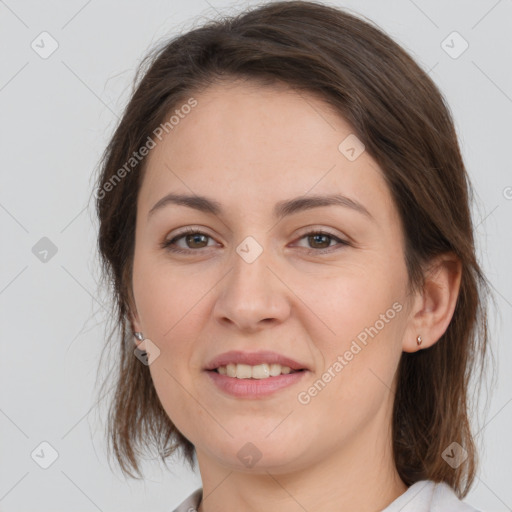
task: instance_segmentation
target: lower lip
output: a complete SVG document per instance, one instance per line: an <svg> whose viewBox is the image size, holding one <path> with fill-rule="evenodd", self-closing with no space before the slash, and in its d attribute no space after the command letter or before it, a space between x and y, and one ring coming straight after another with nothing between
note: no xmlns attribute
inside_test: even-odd
<svg viewBox="0 0 512 512"><path fill-rule="evenodd" d="M241 379L230 377L226 375L222 375L215 371L208 371L206 372L215 385L222 391L228 394L236 397L253 398L264 397L297 383L302 379L307 372L306 370L291 373L263 379Z"/></svg>

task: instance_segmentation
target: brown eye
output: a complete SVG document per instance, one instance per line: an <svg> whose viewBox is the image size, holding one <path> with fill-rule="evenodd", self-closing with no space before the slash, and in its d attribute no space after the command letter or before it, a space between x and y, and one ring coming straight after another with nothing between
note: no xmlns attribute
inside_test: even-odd
<svg viewBox="0 0 512 512"><path fill-rule="evenodd" d="M208 242L213 239L208 235L195 229L187 229L169 240L166 240L161 243L161 247L172 252L183 253L189 253L203 249L208 247Z"/></svg>
<svg viewBox="0 0 512 512"><path fill-rule="evenodd" d="M325 234L313 234L307 236L309 242L311 247L316 248L320 248L320 249L329 247L330 243L333 238L332 236Z"/></svg>
<svg viewBox="0 0 512 512"><path fill-rule="evenodd" d="M329 232L320 230L321 231L312 231L301 236L299 240L306 240L307 247L299 243L299 246L304 248L308 252L312 254L319 254L330 253L350 245L350 243L340 238ZM335 244L331 244L334 240Z"/></svg>
<svg viewBox="0 0 512 512"><path fill-rule="evenodd" d="M207 243L208 236L204 234L200 233L195 233L197 234L190 234L185 236L185 241L188 247L191 248L201 248L206 246L208 242Z"/></svg>

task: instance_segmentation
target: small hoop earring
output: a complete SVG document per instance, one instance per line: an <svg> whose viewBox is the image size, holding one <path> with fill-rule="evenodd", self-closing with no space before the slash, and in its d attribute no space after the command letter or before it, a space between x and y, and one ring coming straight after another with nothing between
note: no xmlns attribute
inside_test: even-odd
<svg viewBox="0 0 512 512"><path fill-rule="evenodd" d="M419 334L417 337L417 344L418 346L421 345L422 341L423 341L421 336Z"/></svg>
<svg viewBox="0 0 512 512"><path fill-rule="evenodd" d="M136 338L140 341L144 341L144 336L142 332L135 332L133 333Z"/></svg>

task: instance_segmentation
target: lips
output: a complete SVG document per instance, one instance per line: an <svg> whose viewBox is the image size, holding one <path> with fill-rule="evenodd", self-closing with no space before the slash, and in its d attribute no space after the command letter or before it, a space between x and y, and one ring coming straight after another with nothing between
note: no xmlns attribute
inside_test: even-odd
<svg viewBox="0 0 512 512"><path fill-rule="evenodd" d="M237 351L228 351L217 356L213 359L205 366L204 370L214 370L221 366L226 366L229 364L244 364L254 366L265 363L270 364L278 364L289 367L293 370L308 370L308 368L303 364L283 355L270 351L249 352Z"/></svg>

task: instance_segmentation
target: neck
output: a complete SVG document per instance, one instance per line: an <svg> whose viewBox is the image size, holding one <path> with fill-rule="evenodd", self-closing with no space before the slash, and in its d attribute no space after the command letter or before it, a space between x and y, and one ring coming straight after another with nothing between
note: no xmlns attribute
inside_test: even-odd
<svg viewBox="0 0 512 512"><path fill-rule="evenodd" d="M242 472L228 469L198 450L197 455L203 486L203 497L198 512L223 512L227 510L243 510L249 512L260 512L277 509L281 512L295 512L299 510L313 510L317 512L347 511L370 512L377 512L382 510L406 491L407 487L400 478L394 466L390 438L378 446L379 439L385 439L381 432L375 432L371 443L366 435L351 440L342 448L327 455L322 453L313 464L310 460L302 468L286 472L281 469L263 468L254 473Z"/></svg>

